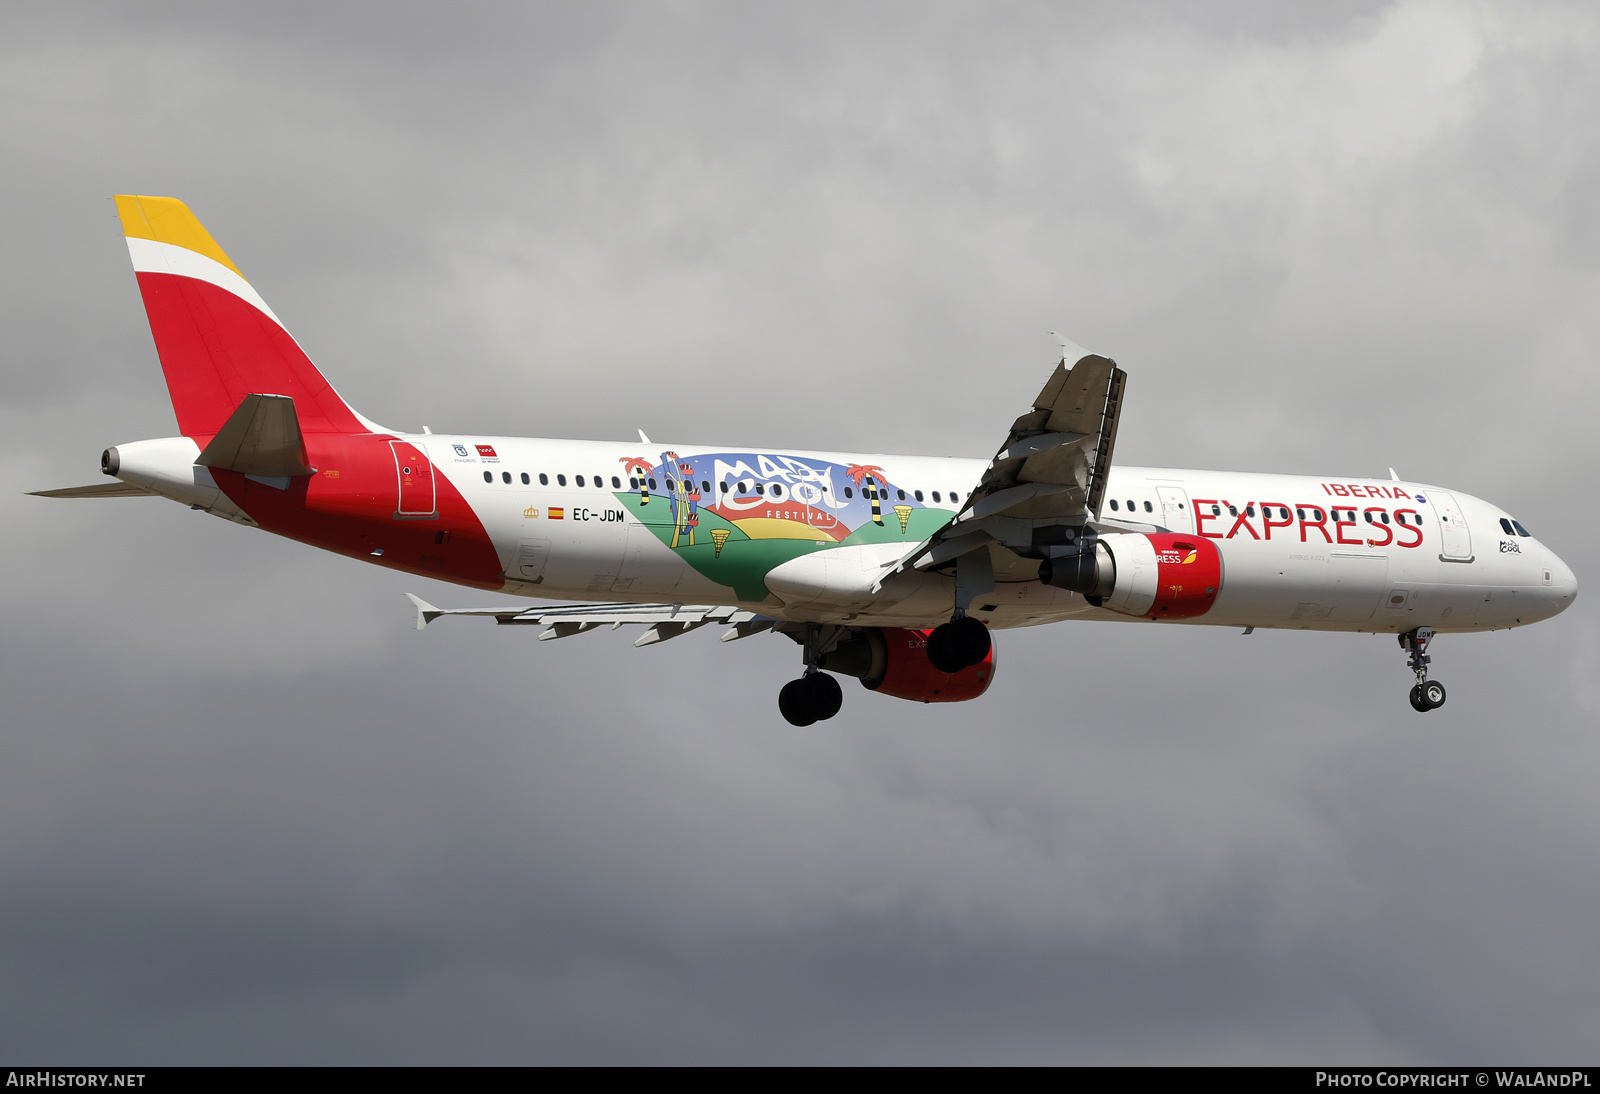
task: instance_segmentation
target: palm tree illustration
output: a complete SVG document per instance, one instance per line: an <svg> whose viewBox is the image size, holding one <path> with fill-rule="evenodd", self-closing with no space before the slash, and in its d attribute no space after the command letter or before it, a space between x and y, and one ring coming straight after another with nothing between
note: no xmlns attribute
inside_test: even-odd
<svg viewBox="0 0 1600 1094"><path fill-rule="evenodd" d="M641 499L641 505L648 505L649 497L648 481L646 477L654 466L643 458L633 457L619 458L624 465L625 474L637 477Z"/></svg>
<svg viewBox="0 0 1600 1094"><path fill-rule="evenodd" d="M872 521L880 526L884 524L880 503L880 491L877 484L881 482L887 482L887 477L882 468L875 465L850 464L847 469L847 475L854 480L856 485L871 502Z"/></svg>

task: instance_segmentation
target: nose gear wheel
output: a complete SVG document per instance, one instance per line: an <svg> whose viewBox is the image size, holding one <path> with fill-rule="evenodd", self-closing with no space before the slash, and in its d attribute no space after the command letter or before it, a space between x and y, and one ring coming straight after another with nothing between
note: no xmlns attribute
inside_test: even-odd
<svg viewBox="0 0 1600 1094"><path fill-rule="evenodd" d="M1443 706L1446 699L1445 687L1437 681L1428 679L1428 666L1433 658L1426 651L1434 635L1432 628L1421 627L1398 635L1400 645L1407 653L1408 666L1415 674L1416 682L1410 692L1410 703L1415 710L1425 713Z"/></svg>

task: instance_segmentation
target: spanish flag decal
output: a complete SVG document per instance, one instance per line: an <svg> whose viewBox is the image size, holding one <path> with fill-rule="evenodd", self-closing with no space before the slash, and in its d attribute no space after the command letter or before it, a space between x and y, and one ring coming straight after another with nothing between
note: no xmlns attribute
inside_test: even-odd
<svg viewBox="0 0 1600 1094"><path fill-rule="evenodd" d="M564 519L565 511L563 507L550 507L548 510L548 519L555 520L560 520Z"/></svg>

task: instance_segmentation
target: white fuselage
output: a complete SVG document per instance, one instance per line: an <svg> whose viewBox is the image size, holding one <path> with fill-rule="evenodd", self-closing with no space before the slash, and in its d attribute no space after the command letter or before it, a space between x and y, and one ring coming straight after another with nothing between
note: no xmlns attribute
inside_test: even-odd
<svg viewBox="0 0 1600 1094"><path fill-rule="evenodd" d="M1445 632L1491 629L1531 623L1560 612L1574 600L1577 583L1570 569L1537 539L1516 533L1510 513L1470 495L1417 483L1120 466L1111 469L1100 523L1136 532L1162 530L1211 538L1223 558L1223 578L1214 608L1189 622L1226 626L1400 632L1426 625ZM430 452L438 471L452 482L479 516L505 567L507 592L552 599L739 604L785 618L889 626L932 626L949 617L956 596L953 578L911 571L883 578L884 548L835 547L773 570L768 596L755 600L708 578L664 546L615 497L628 486L623 467L645 447L627 443L407 435ZM793 488L793 465L875 464L900 490L920 492L925 503L958 511L986 467L983 460L785 451L749 461L741 496L736 478L712 484L714 491L758 514L771 495L753 493L756 484ZM994 589L963 606L995 627L1029 626L1070 618L1127 619L1088 604L1081 596L1041 584L1027 567L1010 572L997 566ZM713 446L650 446L686 454L725 451ZM847 482L820 484L836 497ZM482 444L495 450L492 461L477 455ZM805 573L785 585L785 570Z"/></svg>

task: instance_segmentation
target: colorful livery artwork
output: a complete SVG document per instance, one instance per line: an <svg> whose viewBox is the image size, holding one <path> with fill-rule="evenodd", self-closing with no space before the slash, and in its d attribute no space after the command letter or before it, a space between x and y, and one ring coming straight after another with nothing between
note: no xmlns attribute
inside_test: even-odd
<svg viewBox="0 0 1600 1094"><path fill-rule="evenodd" d="M954 516L955 507L928 506L891 482L881 467L754 452L712 452L683 456L667 450L653 463L645 457L623 458L630 489L614 494L636 518L707 578L735 589L741 598L763 599L766 595L762 578L774 567L811 551L843 545L896 541L913 544L931 536ZM884 520L885 501L895 519ZM663 493L668 503L663 506L653 492Z"/></svg>

